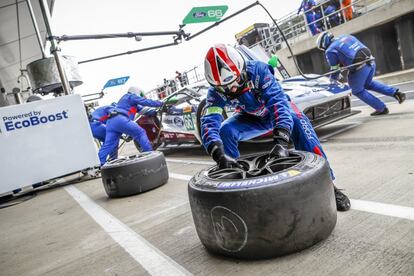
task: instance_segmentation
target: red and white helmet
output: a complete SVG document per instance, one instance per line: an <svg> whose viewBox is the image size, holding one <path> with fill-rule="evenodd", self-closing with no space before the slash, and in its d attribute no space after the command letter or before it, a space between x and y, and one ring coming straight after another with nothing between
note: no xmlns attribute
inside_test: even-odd
<svg viewBox="0 0 414 276"><path fill-rule="evenodd" d="M208 50L204 62L205 78L211 85L222 89L222 93L231 93L231 87L241 87L245 81L245 61L241 54L234 48L228 45L220 44L216 44Z"/></svg>

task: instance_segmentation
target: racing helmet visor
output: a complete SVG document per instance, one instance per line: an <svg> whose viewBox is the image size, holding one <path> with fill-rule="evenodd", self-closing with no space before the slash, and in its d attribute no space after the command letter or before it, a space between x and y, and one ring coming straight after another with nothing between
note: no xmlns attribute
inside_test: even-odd
<svg viewBox="0 0 414 276"><path fill-rule="evenodd" d="M226 85L216 85L214 86L217 91L224 94L229 95L233 95L235 96L246 91L246 87L247 79L243 73L232 82Z"/></svg>

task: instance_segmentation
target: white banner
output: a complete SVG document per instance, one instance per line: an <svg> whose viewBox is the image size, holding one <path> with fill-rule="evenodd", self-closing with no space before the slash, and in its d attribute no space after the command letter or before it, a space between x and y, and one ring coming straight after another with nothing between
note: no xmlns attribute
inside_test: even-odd
<svg viewBox="0 0 414 276"><path fill-rule="evenodd" d="M82 99L79 95L70 95L52 99L32 102L24 104L4 107L0 107L0 194L84 169L99 165L96 147L94 143Z"/></svg>

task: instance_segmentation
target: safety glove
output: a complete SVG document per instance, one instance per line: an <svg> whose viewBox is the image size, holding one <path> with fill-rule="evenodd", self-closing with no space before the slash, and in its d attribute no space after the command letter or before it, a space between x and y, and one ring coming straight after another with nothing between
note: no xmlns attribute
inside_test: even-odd
<svg viewBox="0 0 414 276"><path fill-rule="evenodd" d="M165 103L170 105L174 104L178 102L178 98L175 96L171 96L173 97L170 97L164 100Z"/></svg>
<svg viewBox="0 0 414 276"><path fill-rule="evenodd" d="M219 169L232 168L242 168L242 166L234 159L228 156L224 153L224 147L222 143L217 141L209 145L208 150L207 150L210 155L217 164L219 168Z"/></svg>
<svg viewBox="0 0 414 276"><path fill-rule="evenodd" d="M279 60L277 56L276 55L272 55L270 59L268 60L268 64L274 68L278 67L279 65Z"/></svg>
<svg viewBox="0 0 414 276"><path fill-rule="evenodd" d="M273 130L274 138L273 136L275 145L270 152L269 155L270 158L288 157L289 155L288 147L290 138L290 134L288 130L281 128L276 128Z"/></svg>

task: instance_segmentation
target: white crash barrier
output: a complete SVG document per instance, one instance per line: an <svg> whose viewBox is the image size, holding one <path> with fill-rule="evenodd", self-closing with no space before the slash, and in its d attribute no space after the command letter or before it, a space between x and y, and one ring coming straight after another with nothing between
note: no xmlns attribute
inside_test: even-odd
<svg viewBox="0 0 414 276"><path fill-rule="evenodd" d="M0 108L0 195L7 192L71 173L98 165L99 161L82 100L79 95L70 95L62 97Z"/></svg>

